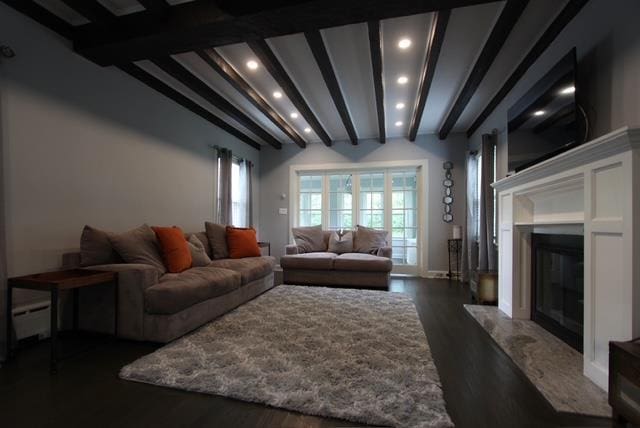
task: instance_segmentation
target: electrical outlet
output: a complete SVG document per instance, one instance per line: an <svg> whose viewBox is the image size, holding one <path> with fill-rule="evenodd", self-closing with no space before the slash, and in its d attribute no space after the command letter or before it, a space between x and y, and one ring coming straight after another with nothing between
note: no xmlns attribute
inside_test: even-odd
<svg viewBox="0 0 640 428"><path fill-rule="evenodd" d="M279 208L279 211L278 211L280 215L287 215L288 213L288 209L286 208Z"/></svg>

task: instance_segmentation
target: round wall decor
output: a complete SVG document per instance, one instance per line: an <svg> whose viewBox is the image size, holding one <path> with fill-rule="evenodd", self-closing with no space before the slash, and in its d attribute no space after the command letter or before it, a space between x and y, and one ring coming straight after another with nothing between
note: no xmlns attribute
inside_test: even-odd
<svg viewBox="0 0 640 428"><path fill-rule="evenodd" d="M453 192L452 188L454 184L452 177L453 162L448 161L443 163L443 168L445 171L445 178L443 181L444 190L444 194L443 201L444 207L443 222L449 223L453 221L452 207L453 201Z"/></svg>

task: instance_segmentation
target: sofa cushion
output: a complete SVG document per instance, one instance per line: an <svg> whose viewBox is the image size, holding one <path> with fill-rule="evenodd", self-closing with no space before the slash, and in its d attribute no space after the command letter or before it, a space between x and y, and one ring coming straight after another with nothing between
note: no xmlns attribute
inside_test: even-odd
<svg viewBox="0 0 640 428"><path fill-rule="evenodd" d="M250 257L238 259L219 259L211 262L210 267L215 267L222 268L234 271L241 275L243 285L266 276L272 272L275 266L275 258L270 256L263 256L259 257Z"/></svg>
<svg viewBox="0 0 640 428"><path fill-rule="evenodd" d="M391 259L368 254L356 253L346 253L336 257L334 263L334 269L341 271L356 271L379 272L391 272L393 265Z"/></svg>
<svg viewBox="0 0 640 428"><path fill-rule="evenodd" d="M201 240L194 234L191 234L188 239L188 244L192 259L192 267L203 267L207 266L212 262Z"/></svg>
<svg viewBox="0 0 640 428"><path fill-rule="evenodd" d="M333 231L330 236L328 246L328 251L333 253L340 254L351 252L353 252L353 234L351 231L345 232L341 237L337 232Z"/></svg>
<svg viewBox="0 0 640 428"><path fill-rule="evenodd" d="M110 233L85 225L83 229L80 241L80 266L89 266L107 264L122 263L123 261L113 247L109 239Z"/></svg>
<svg viewBox="0 0 640 428"><path fill-rule="evenodd" d="M353 251L357 253L363 253L376 254L379 248L386 246L388 233L387 231L374 229L358 225L355 233Z"/></svg>
<svg viewBox="0 0 640 428"><path fill-rule="evenodd" d="M212 253L211 248L208 237L205 231L200 231L202 232L189 233L185 234L185 238L189 241L192 237L197 240L201 242L204 249L206 253L209 258L212 258Z"/></svg>
<svg viewBox="0 0 640 428"><path fill-rule="evenodd" d="M250 257L260 257L261 255L260 249L258 246L257 238L255 229L251 228L239 228L230 226L226 226L226 235L227 245L229 253L229 257L235 259Z"/></svg>
<svg viewBox="0 0 640 428"><path fill-rule="evenodd" d="M307 253L303 254L282 256L280 260L280 264L283 269L299 269L322 270L332 270L334 267L334 259L338 256L334 253L324 252L316 252L314 253Z"/></svg>
<svg viewBox="0 0 640 428"><path fill-rule="evenodd" d="M211 247L212 255L212 259L228 258L229 254L226 239L226 227L227 226L210 222L205 222L205 228L209 243Z"/></svg>
<svg viewBox="0 0 640 428"><path fill-rule="evenodd" d="M166 271L160 252L154 231L148 225L145 224L135 229L119 234L113 234L109 235L109 240L122 259L127 263L132 263L147 264L156 267L163 273Z"/></svg>
<svg viewBox="0 0 640 428"><path fill-rule="evenodd" d="M241 277L239 273L230 270L210 267L190 268L179 274L170 274L169 279L162 278L159 283L145 290L145 311L152 314L174 314L193 305L228 293L240 287L241 283Z"/></svg>
<svg viewBox="0 0 640 428"><path fill-rule="evenodd" d="M162 255L165 266L169 272L179 273L192 267L192 259L189 245L182 230L178 226L168 227L162 227L154 226L152 229L156 235Z"/></svg>
<svg viewBox="0 0 640 428"><path fill-rule="evenodd" d="M296 245L306 253L327 251L327 243L325 240L325 235L320 224L319 226L304 227L292 228L292 232Z"/></svg>

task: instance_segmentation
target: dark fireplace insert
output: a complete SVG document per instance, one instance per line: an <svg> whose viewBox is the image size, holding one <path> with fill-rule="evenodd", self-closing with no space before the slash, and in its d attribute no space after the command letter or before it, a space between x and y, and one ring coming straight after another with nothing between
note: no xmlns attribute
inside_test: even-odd
<svg viewBox="0 0 640 428"><path fill-rule="evenodd" d="M531 319L577 350L583 353L584 275L584 259L583 254L584 236L575 235L538 234L534 233L531 240L532 246L532 280Z"/></svg>

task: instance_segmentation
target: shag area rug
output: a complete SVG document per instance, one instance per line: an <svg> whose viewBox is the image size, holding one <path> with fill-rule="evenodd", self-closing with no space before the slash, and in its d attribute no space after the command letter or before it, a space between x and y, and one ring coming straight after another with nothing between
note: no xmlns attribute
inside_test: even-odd
<svg viewBox="0 0 640 428"><path fill-rule="evenodd" d="M404 294L379 291L338 289L281 285L188 335L124 367L119 374L124 379L185 390L224 396L319 416L339 418L368 424L401 427L453 427L446 409L438 374L422 327L411 299Z"/></svg>

